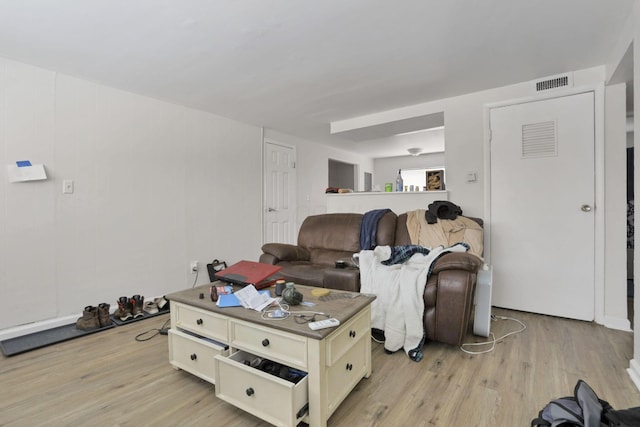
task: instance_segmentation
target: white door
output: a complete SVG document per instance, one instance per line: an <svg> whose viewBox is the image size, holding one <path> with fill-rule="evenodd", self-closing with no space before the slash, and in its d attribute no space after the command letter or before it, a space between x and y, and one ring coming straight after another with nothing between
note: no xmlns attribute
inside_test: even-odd
<svg viewBox="0 0 640 427"><path fill-rule="evenodd" d="M295 159L295 148L265 140L265 157L264 178L265 186L264 243L294 243L295 225L295 184L296 180Z"/></svg>
<svg viewBox="0 0 640 427"><path fill-rule="evenodd" d="M594 320L594 281L595 222L593 210L595 197L594 142L594 93L589 92L580 94L490 109L491 142L490 149L490 187L491 231L490 257L493 268L493 306L584 320Z"/></svg>

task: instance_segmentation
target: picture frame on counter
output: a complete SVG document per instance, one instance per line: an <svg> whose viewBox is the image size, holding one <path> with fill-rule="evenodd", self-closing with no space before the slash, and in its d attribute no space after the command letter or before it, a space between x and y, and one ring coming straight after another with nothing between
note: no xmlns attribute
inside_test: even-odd
<svg viewBox="0 0 640 427"><path fill-rule="evenodd" d="M441 191L445 189L445 183L444 170L441 169L437 170L426 170L426 191Z"/></svg>

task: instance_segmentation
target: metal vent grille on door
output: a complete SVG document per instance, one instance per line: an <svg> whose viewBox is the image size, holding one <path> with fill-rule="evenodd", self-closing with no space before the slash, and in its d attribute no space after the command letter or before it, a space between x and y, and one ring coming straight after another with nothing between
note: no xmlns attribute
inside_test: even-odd
<svg viewBox="0 0 640 427"><path fill-rule="evenodd" d="M531 158L557 156L556 122L553 120L549 121L522 125L522 159Z"/></svg>

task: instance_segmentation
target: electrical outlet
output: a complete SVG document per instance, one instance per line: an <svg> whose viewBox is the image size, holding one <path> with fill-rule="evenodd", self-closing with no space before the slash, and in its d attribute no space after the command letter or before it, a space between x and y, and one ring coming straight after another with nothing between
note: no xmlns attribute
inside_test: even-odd
<svg viewBox="0 0 640 427"><path fill-rule="evenodd" d="M63 194L73 194L74 190L74 181L72 180L63 180L63 191L62 189Z"/></svg>
<svg viewBox="0 0 640 427"><path fill-rule="evenodd" d="M191 272L194 273L198 271L198 261L191 261L190 266Z"/></svg>

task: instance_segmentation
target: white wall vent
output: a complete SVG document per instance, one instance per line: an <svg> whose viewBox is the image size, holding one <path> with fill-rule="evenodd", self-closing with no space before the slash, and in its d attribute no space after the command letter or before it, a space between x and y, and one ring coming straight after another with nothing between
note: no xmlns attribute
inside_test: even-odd
<svg viewBox="0 0 640 427"><path fill-rule="evenodd" d="M571 73L566 74L549 77L535 82L535 92L539 92L544 91L555 89L570 87L573 87L573 77Z"/></svg>
<svg viewBox="0 0 640 427"><path fill-rule="evenodd" d="M544 157L557 156L556 121L552 120L543 122L522 125L522 159Z"/></svg>

